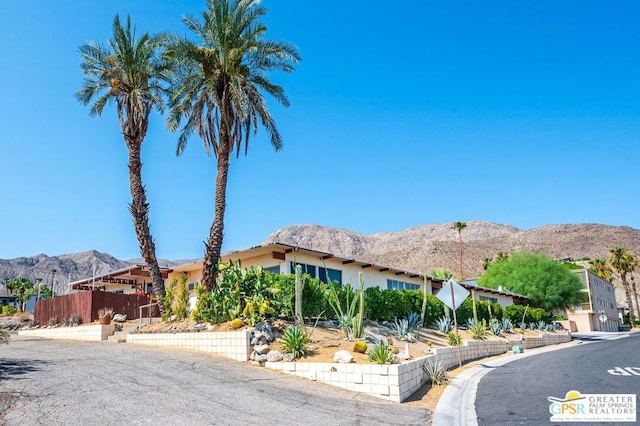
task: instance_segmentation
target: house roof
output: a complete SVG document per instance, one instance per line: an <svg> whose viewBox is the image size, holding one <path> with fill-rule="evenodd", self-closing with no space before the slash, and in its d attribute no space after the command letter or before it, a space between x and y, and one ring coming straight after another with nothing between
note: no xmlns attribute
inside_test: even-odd
<svg viewBox="0 0 640 426"><path fill-rule="evenodd" d="M137 264L109 272L104 274L97 275L73 282L70 284L72 289L80 289L103 288L108 284L118 284L133 285L138 284L141 279L150 279L150 274L146 265ZM171 269L161 267L160 270L163 279L166 279Z"/></svg>
<svg viewBox="0 0 640 426"><path fill-rule="evenodd" d="M487 293L491 293L495 294L511 296L518 298L525 299L529 298L526 296L507 291L489 288L487 287L478 286L476 280L465 280L458 283L468 290L480 290Z"/></svg>
<svg viewBox="0 0 640 426"><path fill-rule="evenodd" d="M221 254L223 261L233 259L234 255L250 252L256 257L271 253L273 257L284 261L284 255L291 253L301 253L313 256L317 256L319 260L335 259L345 264L351 264L360 266L364 269L369 268L373 268L379 270L380 272L389 271L399 276L407 276L411 278L419 278L424 279L425 274L405 270L371 262L371 261L354 258L338 256L332 253L315 250L277 242L246 248L245 249L230 251ZM201 259L187 264L174 267L172 271L179 272L195 264L200 264L204 261ZM440 278L426 275L427 278L433 282L443 282L447 280Z"/></svg>

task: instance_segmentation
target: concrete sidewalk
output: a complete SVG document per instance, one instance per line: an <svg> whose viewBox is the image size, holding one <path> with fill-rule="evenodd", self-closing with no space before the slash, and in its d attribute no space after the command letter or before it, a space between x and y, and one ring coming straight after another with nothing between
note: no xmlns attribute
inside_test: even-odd
<svg viewBox="0 0 640 426"><path fill-rule="evenodd" d="M512 354L490 360L459 374L446 388L439 400L434 413L433 422L435 426L447 425L460 426L471 426L478 425L475 404L476 392L481 378L494 369L513 361L544 353L573 347L577 344L587 344L595 341L620 339L629 336L629 332L611 333L593 333L578 333L572 334L577 343L573 341L551 347L538 348L529 350L521 354Z"/></svg>

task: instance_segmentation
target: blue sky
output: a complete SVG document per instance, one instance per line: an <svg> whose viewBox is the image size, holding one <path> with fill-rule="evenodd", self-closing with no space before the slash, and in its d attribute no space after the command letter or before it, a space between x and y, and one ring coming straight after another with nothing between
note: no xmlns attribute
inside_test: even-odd
<svg viewBox="0 0 640 426"><path fill-rule="evenodd" d="M636 1L545 1L437 2L327 1L311 3L279 0L263 1L269 9L267 38L287 40L299 47L303 59L294 74L273 74L272 79L286 88L292 104L287 110L269 101L285 143L284 150L275 154L263 132L250 140L249 155L232 161L229 178L224 251L258 245L273 231L290 224L311 223L369 233L400 230L424 224L479 220L510 224L523 230L548 224L595 223L640 227L640 149L640 28L637 24L640 8ZM185 13L200 14L205 1L64 0L2 1L0 20L0 76L3 98L0 108L0 182L0 258L99 250L124 259L140 256L127 206L129 199L126 149L120 134L114 107L95 119L72 97L82 84L77 48L86 40L108 41L114 14L129 15L139 31L187 33L181 19ZM177 136L164 130L164 117L155 114L143 147L143 177L151 206L150 221L159 257L171 259L200 258L213 216L215 161L206 157L201 141L194 136L181 158L174 155Z"/></svg>

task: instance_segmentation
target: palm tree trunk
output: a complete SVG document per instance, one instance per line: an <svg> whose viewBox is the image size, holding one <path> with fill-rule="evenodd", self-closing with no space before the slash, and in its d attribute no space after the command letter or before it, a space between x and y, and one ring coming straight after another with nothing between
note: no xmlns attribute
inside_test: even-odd
<svg viewBox="0 0 640 426"><path fill-rule="evenodd" d="M155 244L150 231L148 218L149 206L147 201L145 188L142 182L141 172L142 166L140 154L142 141L131 140L126 138L127 144L129 151L129 177L132 200L129 207L131 212L141 254L149 269L154 295L161 303L159 303L160 315L164 314L164 307L162 300L165 294L164 281L161 274L156 256Z"/></svg>
<svg viewBox="0 0 640 426"><path fill-rule="evenodd" d="M631 291L633 295L633 299L635 300L636 306L636 314L640 314L640 307L637 293L637 289L635 281L633 275L631 275Z"/></svg>
<svg viewBox="0 0 640 426"><path fill-rule="evenodd" d="M633 322L634 317L635 319L635 314L633 306L633 301L631 297L631 294L630 287L626 279L626 274L622 273L621 275L621 279L623 284L624 292L625 290L625 295L628 305L630 321Z"/></svg>
<svg viewBox="0 0 640 426"><path fill-rule="evenodd" d="M461 229L458 230L459 236L459 241L460 261L460 276L459 280L463 280L463 259L462 246Z"/></svg>
<svg viewBox="0 0 640 426"><path fill-rule="evenodd" d="M202 282L209 291L216 287L217 265L221 257L221 250L223 241L224 227L224 218L226 207L226 192L228 177L230 155L229 146L225 141L221 141L217 155L217 166L216 187L214 213L214 219L210 231L209 239L206 245L202 276Z"/></svg>

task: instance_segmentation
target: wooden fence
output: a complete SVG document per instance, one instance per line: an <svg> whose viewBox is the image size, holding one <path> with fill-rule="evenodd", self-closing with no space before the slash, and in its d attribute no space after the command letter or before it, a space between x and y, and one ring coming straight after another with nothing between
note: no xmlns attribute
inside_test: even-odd
<svg viewBox="0 0 640 426"><path fill-rule="evenodd" d="M140 314L139 307L151 303L146 295L135 295L119 294L101 291L83 291L77 293L50 298L35 302L34 319L40 326L47 325L50 318L55 317L62 323L64 318L68 318L75 314L79 314L84 323L98 320L98 310L105 307L114 309L114 313L126 314L128 319L138 319ZM158 305L147 308L143 308L142 313L143 317L160 317Z"/></svg>

